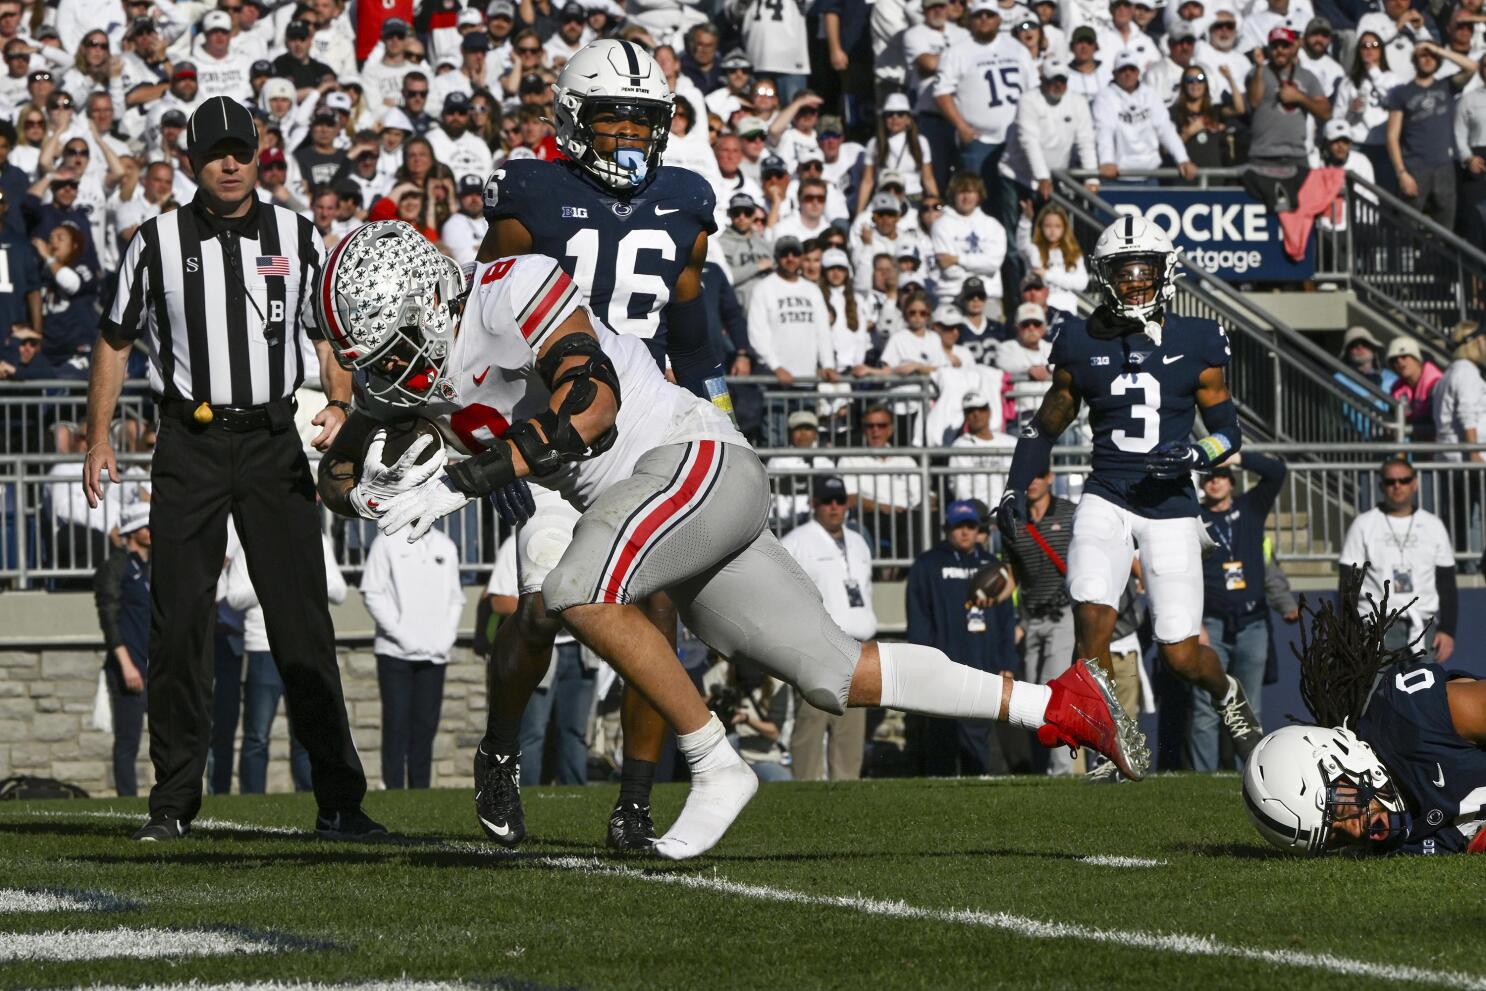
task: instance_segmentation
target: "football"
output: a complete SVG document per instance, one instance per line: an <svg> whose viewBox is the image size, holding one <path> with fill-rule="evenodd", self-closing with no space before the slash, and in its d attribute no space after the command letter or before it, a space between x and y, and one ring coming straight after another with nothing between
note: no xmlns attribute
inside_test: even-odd
<svg viewBox="0 0 1486 991"><path fill-rule="evenodd" d="M445 443L444 436L438 424L429 418L418 416L411 416L385 425L386 434L382 454L382 464L393 465L413 444L420 436L432 436L435 440L418 455L417 464L424 464L438 455ZM374 430L368 438L368 447L377 434Z"/></svg>
<svg viewBox="0 0 1486 991"><path fill-rule="evenodd" d="M1006 591L1011 578L1009 570L1003 562L995 562L980 569L971 579L971 592L976 603L999 602Z"/></svg>

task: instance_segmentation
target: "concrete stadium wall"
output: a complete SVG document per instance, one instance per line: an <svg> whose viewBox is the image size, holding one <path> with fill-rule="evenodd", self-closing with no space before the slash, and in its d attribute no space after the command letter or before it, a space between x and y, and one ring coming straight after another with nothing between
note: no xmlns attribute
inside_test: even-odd
<svg viewBox="0 0 1486 991"><path fill-rule="evenodd" d="M100 649L0 650L0 779L16 773L54 777L80 786L96 797L115 794L111 762L113 735L93 728L92 717L102 655ZM434 748L433 786L468 787L474 750L484 730L487 706L484 667L467 648L458 648L447 672L442 717ZM380 700L374 656L368 648L340 650L339 662L355 740L372 788L380 785ZM273 792L290 791L287 720L282 702L271 735L268 789ZM154 778L148 760L147 731L139 752L138 777L143 792Z"/></svg>

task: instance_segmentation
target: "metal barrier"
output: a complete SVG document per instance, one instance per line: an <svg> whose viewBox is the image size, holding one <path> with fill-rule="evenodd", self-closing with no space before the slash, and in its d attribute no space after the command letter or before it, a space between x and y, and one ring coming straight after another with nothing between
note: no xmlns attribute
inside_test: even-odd
<svg viewBox="0 0 1486 991"><path fill-rule="evenodd" d="M1435 222L1378 185L1348 173L1345 188L1347 222L1343 230L1316 230L1319 240L1316 278L1344 283L1378 315L1447 354L1449 329L1462 320L1486 321L1486 252Z"/></svg>
<svg viewBox="0 0 1486 991"><path fill-rule="evenodd" d="M821 475L842 475L855 500L850 519L868 538L879 567L901 569L939 539L943 509L956 498L976 498L994 510L1003 490L1012 448L841 447L833 449L769 448L758 451L768 470L774 509L771 526L780 534L808 518L811 482ZM0 457L0 586L87 588L125 502L140 497L147 482L147 459L142 456L122 456L125 482L109 486L103 506L88 511L81 490L81 461L75 457L12 455ZM1397 445L1255 445L1251 448L1284 457L1291 469L1270 527L1281 560L1335 563L1350 521L1377 501L1379 461L1398 452ZM1466 445L1413 445L1407 449L1421 478L1419 505L1441 516L1452 536L1457 561L1476 562L1483 552L1483 505L1486 501L1486 463L1446 459L1481 451ZM472 582L490 570L499 541L499 524L488 504L476 503L438 523L459 548L462 570ZM358 571L376 532L371 522L337 518L326 511L324 523L344 572ZM1087 447L1059 447L1054 453L1057 492L1075 499L1081 492L1090 454Z"/></svg>
<svg viewBox="0 0 1486 991"><path fill-rule="evenodd" d="M1176 314L1216 319L1227 329L1234 356L1229 369L1230 388L1249 425L1274 441L1330 444L1363 441L1401 441L1406 435L1404 407L1297 330L1247 302L1223 280L1205 273L1183 254L1187 277L1179 280L1171 307ZM1092 244L1116 213L1115 207L1080 183L1095 174L1082 171L1055 172L1055 201L1069 211L1081 243ZM1156 170L1140 176L1175 177L1175 170ZM1228 178L1238 170L1213 170L1213 178Z"/></svg>
<svg viewBox="0 0 1486 991"><path fill-rule="evenodd" d="M60 437L68 442L86 420L87 383L73 380L55 380L18 383L0 383L0 452L15 454L40 454L58 451ZM135 443L153 422L155 414L154 403L146 381L131 380L120 394L112 441L119 450L133 449Z"/></svg>

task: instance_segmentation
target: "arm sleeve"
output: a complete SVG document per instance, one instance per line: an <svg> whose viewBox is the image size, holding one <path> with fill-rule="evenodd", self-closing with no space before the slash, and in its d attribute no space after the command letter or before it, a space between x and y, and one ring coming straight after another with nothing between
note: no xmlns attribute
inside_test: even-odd
<svg viewBox="0 0 1486 991"><path fill-rule="evenodd" d="M1172 121L1170 114L1153 91L1147 91L1147 101L1151 108L1151 117L1162 145L1175 162L1179 164L1186 162L1189 158L1183 142Z"/></svg>
<svg viewBox="0 0 1486 991"><path fill-rule="evenodd" d="M367 557L360 587L365 606L376 624L380 634L399 640L397 633L399 627L400 615L391 592L390 567L386 549L377 549L382 542L393 538L381 536L374 543Z"/></svg>
<svg viewBox="0 0 1486 991"><path fill-rule="evenodd" d="M1261 517L1267 516L1282 487L1288 472L1287 466L1280 460L1251 452L1244 455L1243 467L1257 474L1261 480L1243 496Z"/></svg>
<svg viewBox="0 0 1486 991"><path fill-rule="evenodd" d="M1436 585L1440 603L1440 608L1437 618L1439 631L1453 638L1456 632L1458 616L1458 591L1455 567L1453 561L1449 567L1436 567L1435 572Z"/></svg>
<svg viewBox="0 0 1486 991"><path fill-rule="evenodd" d="M699 397L709 399L705 382L723 375L719 357L713 345L708 323L704 293L699 292L693 299L683 302L672 301L666 310L667 316L666 350L678 383Z"/></svg>
<svg viewBox="0 0 1486 991"><path fill-rule="evenodd" d="M338 605L345 601L347 594L347 585L339 564L335 559L333 545L329 538L322 535L322 544L324 553L327 582L327 598L330 603Z"/></svg>
<svg viewBox="0 0 1486 991"><path fill-rule="evenodd" d="M121 586L123 571L127 558L116 552L109 555L96 569L94 591L100 629L104 639L106 651L110 653L123 642L119 626L119 616L121 608Z"/></svg>
<svg viewBox="0 0 1486 991"><path fill-rule="evenodd" d="M533 254L514 259L505 259L486 268L480 280L481 306L486 310L488 327L497 328L512 322L534 354L539 352L553 331L563 323L581 303L581 295L577 286L555 260L545 255ZM497 287L488 288L493 283L503 283Z"/></svg>
<svg viewBox="0 0 1486 991"><path fill-rule="evenodd" d="M1021 101L1017 110L1016 121L1019 141L1026 158L1033 177L1038 180L1049 179L1050 175L1040 138L1044 122L1038 119L1032 108L1034 100L1029 98Z"/></svg>
<svg viewBox="0 0 1486 991"><path fill-rule="evenodd" d="M148 244L147 229L152 232L154 225L149 223L139 226L121 261L114 295L100 323L100 332L113 343L135 341L142 335L145 325L145 302L148 292Z"/></svg>
<svg viewBox="0 0 1486 991"><path fill-rule="evenodd" d="M1117 116L1114 112L1115 108L1110 105L1113 100L1103 90L1094 100L1092 107L1095 137L1097 164L1115 164L1115 134L1117 127Z"/></svg>

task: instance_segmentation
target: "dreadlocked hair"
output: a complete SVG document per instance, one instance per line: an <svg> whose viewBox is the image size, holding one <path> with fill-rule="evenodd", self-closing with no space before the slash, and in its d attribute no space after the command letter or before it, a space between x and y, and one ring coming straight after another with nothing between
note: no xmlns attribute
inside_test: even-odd
<svg viewBox="0 0 1486 991"><path fill-rule="evenodd" d="M1369 564L1342 570L1340 602L1323 601L1319 609L1311 609L1302 595L1300 609L1303 615L1299 630L1300 648L1294 651L1300 664L1300 686L1303 699L1318 725L1356 727L1380 670L1411 659L1419 653L1416 648L1424 633L1402 648L1388 649L1384 645L1388 631L1403 619L1403 615L1415 600L1398 609L1389 609L1390 581L1384 581L1382 602L1367 599L1372 606L1366 616L1360 614L1361 587Z"/></svg>

